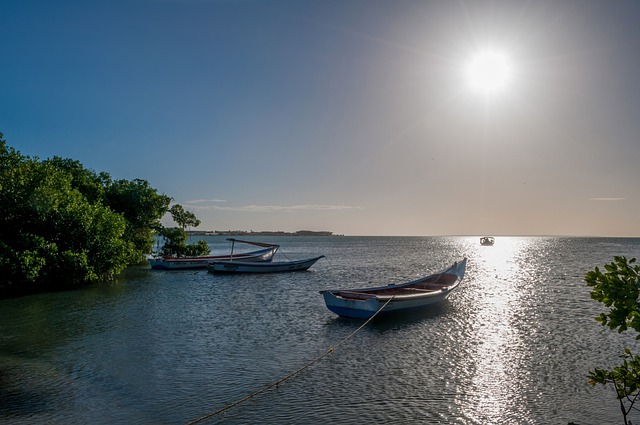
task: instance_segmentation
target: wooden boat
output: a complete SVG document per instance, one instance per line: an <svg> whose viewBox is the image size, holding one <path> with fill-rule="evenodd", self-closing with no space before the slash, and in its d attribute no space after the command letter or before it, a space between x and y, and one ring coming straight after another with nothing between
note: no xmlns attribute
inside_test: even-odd
<svg viewBox="0 0 640 425"><path fill-rule="evenodd" d="M491 246L494 244L495 240L494 238L489 236L485 236L480 238L480 244L484 246Z"/></svg>
<svg viewBox="0 0 640 425"><path fill-rule="evenodd" d="M340 316L365 319L370 318L388 302L379 315L388 315L394 313L403 313L418 310L443 301L447 298L463 279L466 267L467 259L465 258L461 261L455 263L445 271L427 276L407 283L360 289L328 290L320 291L324 298L327 308Z"/></svg>
<svg viewBox="0 0 640 425"><path fill-rule="evenodd" d="M214 261L209 263L207 267L208 271L214 273L274 273L285 272L304 271L309 269L315 262L324 257L324 255L316 257L302 260L292 261L270 262L248 262L244 260Z"/></svg>
<svg viewBox="0 0 640 425"><path fill-rule="evenodd" d="M226 240L232 241L231 254L209 256L187 257L164 257L150 258L149 262L152 269L165 270L205 269L210 262L215 261L223 261L236 259L249 262L271 262L280 245L247 241L230 238ZM234 246L235 242L245 243L252 245L264 247L263 249L248 252L234 253Z"/></svg>

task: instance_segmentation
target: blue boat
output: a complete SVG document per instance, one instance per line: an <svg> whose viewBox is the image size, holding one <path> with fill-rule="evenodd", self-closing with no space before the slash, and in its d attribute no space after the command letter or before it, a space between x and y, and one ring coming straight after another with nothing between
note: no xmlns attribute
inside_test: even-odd
<svg viewBox="0 0 640 425"><path fill-rule="evenodd" d="M205 269L210 262L215 261L223 261L236 259L249 262L271 262L280 245L248 241L228 238L232 243L231 253L223 255L188 257L155 257L148 260L152 269L163 270ZM265 248L259 250L246 252L234 253L234 246L235 242L243 243L263 247Z"/></svg>
<svg viewBox="0 0 640 425"><path fill-rule="evenodd" d="M445 271L423 277L407 283L359 289L328 290L320 291L324 298L327 308L340 316L353 318L366 319L370 318L382 308L379 315L388 315L394 313L402 313L424 309L434 304L442 303L462 281L466 268L467 259L465 257L462 261L456 262Z"/></svg>
<svg viewBox="0 0 640 425"><path fill-rule="evenodd" d="M213 261L209 263L207 268L209 272L216 273L278 273L283 272L306 271L321 258L324 258L324 255L316 257L302 260L292 261L268 262L251 262L242 260L218 261Z"/></svg>

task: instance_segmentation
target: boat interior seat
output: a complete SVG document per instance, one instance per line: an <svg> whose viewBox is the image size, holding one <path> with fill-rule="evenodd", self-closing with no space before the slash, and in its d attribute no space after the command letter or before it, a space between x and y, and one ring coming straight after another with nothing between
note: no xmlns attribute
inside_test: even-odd
<svg viewBox="0 0 640 425"><path fill-rule="evenodd" d="M347 299L366 300L375 297L375 294L366 293L353 291L339 291L341 292L337 292L334 294L343 298Z"/></svg>

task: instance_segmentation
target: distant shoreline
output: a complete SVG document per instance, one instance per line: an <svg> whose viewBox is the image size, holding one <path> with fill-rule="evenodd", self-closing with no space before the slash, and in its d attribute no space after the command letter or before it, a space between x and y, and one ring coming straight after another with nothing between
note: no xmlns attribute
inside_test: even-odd
<svg viewBox="0 0 640 425"><path fill-rule="evenodd" d="M345 236L343 235L337 235L330 231L318 231L302 230L294 232L274 231L247 231L235 230L221 231L215 230L211 231L207 230L191 230L187 231L188 235L197 236Z"/></svg>

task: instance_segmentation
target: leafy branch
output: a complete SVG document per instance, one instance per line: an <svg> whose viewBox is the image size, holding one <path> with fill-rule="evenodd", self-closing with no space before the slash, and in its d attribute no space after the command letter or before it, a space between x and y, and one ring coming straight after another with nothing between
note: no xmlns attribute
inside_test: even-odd
<svg viewBox="0 0 640 425"><path fill-rule="evenodd" d="M640 266L634 265L636 258L628 259L623 256L615 256L613 262L604 266L604 273L597 267L585 275L585 283L593 289L590 294L591 298L602 303L610 310L606 313L602 313L595 319L604 326L608 326L610 330L615 330L619 333L632 329L639 333L635 338L640 340L640 304L638 300L640 293ZM609 370L599 368L589 372L588 381L592 386L610 384L614 385L625 425L631 424L627 417L632 410L640 411L635 405L640 395L640 356L633 354L629 348L625 348L621 357L624 363Z"/></svg>

